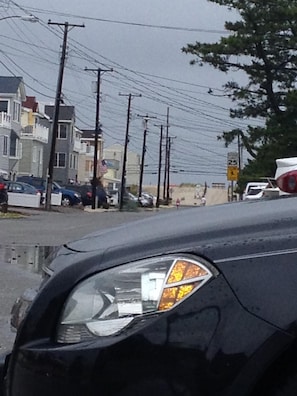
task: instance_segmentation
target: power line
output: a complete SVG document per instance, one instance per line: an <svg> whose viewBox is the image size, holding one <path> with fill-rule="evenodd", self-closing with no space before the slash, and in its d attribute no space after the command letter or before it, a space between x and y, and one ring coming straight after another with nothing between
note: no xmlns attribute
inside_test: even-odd
<svg viewBox="0 0 297 396"><path fill-rule="evenodd" d="M49 10L38 8L31 7L27 7L27 11L36 13L45 14L57 15L69 18L79 18L84 20L88 20L101 22L114 24L118 24L139 27L158 29L167 30L181 31L190 32L196 32L218 34L229 34L229 32L225 30L206 29L187 27L174 26L153 24L148 24L130 21L117 20L100 18L93 17L84 15L80 15ZM13 4L19 8L21 7L16 3L12 1Z"/></svg>

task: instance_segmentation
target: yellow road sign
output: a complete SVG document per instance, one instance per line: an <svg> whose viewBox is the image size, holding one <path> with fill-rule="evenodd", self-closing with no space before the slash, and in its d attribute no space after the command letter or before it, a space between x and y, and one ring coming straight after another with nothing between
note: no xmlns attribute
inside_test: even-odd
<svg viewBox="0 0 297 396"><path fill-rule="evenodd" d="M227 180L232 181L237 181L238 179L239 168L236 166L228 166L227 171Z"/></svg>

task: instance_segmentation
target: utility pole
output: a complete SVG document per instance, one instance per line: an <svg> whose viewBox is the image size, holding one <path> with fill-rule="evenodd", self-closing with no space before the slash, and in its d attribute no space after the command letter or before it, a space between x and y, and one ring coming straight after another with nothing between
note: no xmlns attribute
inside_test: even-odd
<svg viewBox="0 0 297 396"><path fill-rule="evenodd" d="M141 197L142 191L143 178L144 168L144 161L146 150L146 142L147 132L148 128L147 127L149 119L155 118L157 117L149 117L147 113L146 116L144 116L138 115L138 116L143 118L144 124L143 144L142 151L142 155L140 171L139 187L138 194L139 198Z"/></svg>
<svg viewBox="0 0 297 396"><path fill-rule="evenodd" d="M64 34L63 39L62 52L60 61L59 72L57 83L57 87L56 92L54 110L53 114L52 133L51 148L50 153L48 169L47 182L46 189L45 208L48 212L51 208L51 197L53 178L53 174L55 159L55 149L58 130L59 112L61 99L63 78L65 62L66 54L67 43L67 39L69 28L80 27L84 27L84 25L79 25L69 24L68 22L62 23L56 23L49 20L47 24L52 25L64 26Z"/></svg>
<svg viewBox="0 0 297 396"><path fill-rule="evenodd" d="M168 137L168 156L167 163L168 161L167 178L167 187L166 198L167 204L169 204L170 196L170 160L171 150L172 140L177 137Z"/></svg>
<svg viewBox="0 0 297 396"><path fill-rule="evenodd" d="M103 69L99 68L95 69L85 68L85 71L97 72L96 95L96 111L95 128L94 151L93 169L92 190L92 209L96 209L96 202L98 181L97 179L98 157L98 140L100 129L100 96L101 76L102 72L112 72L114 69ZM100 160L102 160L102 140L101 138L100 156Z"/></svg>
<svg viewBox="0 0 297 396"><path fill-rule="evenodd" d="M159 208L160 204L160 190L161 172L162 154L162 149L163 131L163 125L161 125L160 128L160 135L159 152L159 158L158 175L157 190L157 194L156 207Z"/></svg>
<svg viewBox="0 0 297 396"><path fill-rule="evenodd" d="M124 195L126 187L126 171L127 151L129 139L129 131L130 117L131 101L133 97L141 97L141 94L136 94L134 95L130 93L129 95L119 93L121 94L118 95L123 96L128 96L128 100L127 119L126 125L125 142L124 147L123 162L122 167L121 184L120 195L119 206L119 210L122 210L123 208Z"/></svg>
<svg viewBox="0 0 297 396"><path fill-rule="evenodd" d="M168 175L168 143L169 137L168 139L169 133L169 106L167 109L167 121L166 128L165 147L165 165L164 174L163 193L163 199L165 202L166 192L166 186ZM168 200L168 196L166 199L167 206L169 204Z"/></svg>
<svg viewBox="0 0 297 396"><path fill-rule="evenodd" d="M237 145L238 143L238 164L239 172L241 171L242 155L242 146L241 142L240 133L238 133L237 136L238 140Z"/></svg>

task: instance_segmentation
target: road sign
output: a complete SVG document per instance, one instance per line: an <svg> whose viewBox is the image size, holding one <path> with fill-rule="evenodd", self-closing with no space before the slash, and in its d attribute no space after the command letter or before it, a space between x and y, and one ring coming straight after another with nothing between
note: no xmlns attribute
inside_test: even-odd
<svg viewBox="0 0 297 396"><path fill-rule="evenodd" d="M239 165L239 156L237 152L229 152L227 155L227 164L228 168L229 166L238 167Z"/></svg>
<svg viewBox="0 0 297 396"><path fill-rule="evenodd" d="M236 166L228 166L227 171L227 180L232 181L237 181L238 179L239 168Z"/></svg>

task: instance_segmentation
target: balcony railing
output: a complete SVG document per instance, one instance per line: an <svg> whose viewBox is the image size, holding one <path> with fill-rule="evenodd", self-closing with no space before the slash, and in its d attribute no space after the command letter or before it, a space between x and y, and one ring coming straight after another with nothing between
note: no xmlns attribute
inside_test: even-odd
<svg viewBox="0 0 297 396"><path fill-rule="evenodd" d="M8 128L11 129L11 116L5 112L0 112L0 127Z"/></svg>
<svg viewBox="0 0 297 396"><path fill-rule="evenodd" d="M48 141L49 128L46 127L39 124L37 124L34 126L29 125L23 128L21 135L23 137L30 137L33 139L38 140L42 142L47 143Z"/></svg>
<svg viewBox="0 0 297 396"><path fill-rule="evenodd" d="M82 151L82 145L80 141L79 140L75 140L74 143L74 145L73 150L79 153Z"/></svg>

